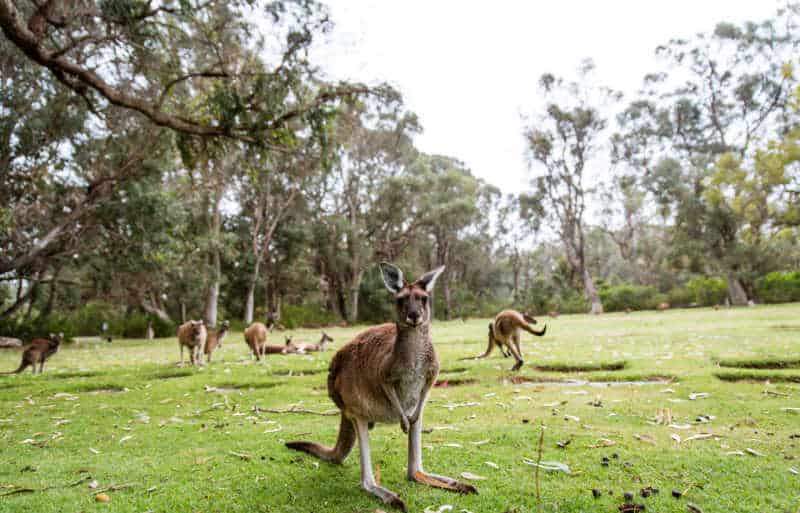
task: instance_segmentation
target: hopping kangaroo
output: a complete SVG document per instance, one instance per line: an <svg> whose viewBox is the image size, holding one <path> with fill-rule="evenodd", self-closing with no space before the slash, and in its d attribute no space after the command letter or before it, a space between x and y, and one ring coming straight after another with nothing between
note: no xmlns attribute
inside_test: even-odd
<svg viewBox="0 0 800 513"><path fill-rule="evenodd" d="M320 341L317 343L293 342L291 337L286 337L287 342L287 346L291 345L293 347L295 352L302 354L313 352L325 351L325 345L335 340L323 331L322 330Z"/></svg>
<svg viewBox="0 0 800 513"><path fill-rule="evenodd" d="M36 374L36 364L39 363L39 373L43 373L44 364L47 359L58 351L63 338L63 333L55 334L50 333L49 339L36 338L25 349L22 355L21 365L15 371L2 373L7 374L21 373L30 365L33 373Z"/></svg>
<svg viewBox="0 0 800 513"><path fill-rule="evenodd" d="M213 352L219 347L221 347L224 338L227 334L230 328L230 324L228 320L224 321L219 329L208 331L205 347L204 351L207 357L207 363L211 362Z"/></svg>
<svg viewBox="0 0 800 513"><path fill-rule="evenodd" d="M203 320L196 321L190 320L178 327L177 333L181 359L180 364L182 367L184 363L184 357L183 352L185 346L189 350L190 361L192 365L202 365L201 353L206 344L208 333Z"/></svg>
<svg viewBox="0 0 800 513"><path fill-rule="evenodd" d="M399 268L387 263L380 263L385 286L394 296L397 321L392 323L376 326L361 332L350 342L338 350L331 361L328 378L328 394L341 412L340 428L335 446L331 448L312 442L288 442L287 447L308 453L335 464L342 464L357 440L359 444L362 488L389 504L406 512L406 505L396 494L377 483L373 474L368 431L375 422L390 423L400 422L404 432L408 432L408 454L407 479L430 486L465 493L478 493L474 487L451 478L424 472L422 465L422 412L430 389L439 371L439 363L430 337L430 293L444 266L431 271L412 283L406 283Z"/></svg>
<svg viewBox="0 0 800 513"><path fill-rule="evenodd" d="M536 324L536 320L526 314L522 314L513 310L506 310L499 313L495 318L494 322L489 324L488 341L488 346L486 352L476 358L484 358L490 355L496 345L499 347L504 356L513 355L516 361L515 365L511 369L515 371L522 367L523 363L522 355L520 347L520 329L524 330L536 336L543 336L546 332L546 324L541 331L535 331L529 324Z"/></svg>

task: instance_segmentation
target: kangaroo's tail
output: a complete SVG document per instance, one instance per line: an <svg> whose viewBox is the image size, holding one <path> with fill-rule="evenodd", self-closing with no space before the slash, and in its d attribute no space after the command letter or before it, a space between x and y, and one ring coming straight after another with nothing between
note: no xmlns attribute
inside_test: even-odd
<svg viewBox="0 0 800 513"><path fill-rule="evenodd" d="M288 442L285 444L288 448L310 454L330 463L340 464L344 461L351 451L356 441L356 433L352 422L342 415L337 441L333 449L314 442L306 442L302 441Z"/></svg>
<svg viewBox="0 0 800 513"><path fill-rule="evenodd" d="M18 374L22 372L27 368L28 365L24 360L17 369L13 371L5 372L0 373L0 375L3 375Z"/></svg>

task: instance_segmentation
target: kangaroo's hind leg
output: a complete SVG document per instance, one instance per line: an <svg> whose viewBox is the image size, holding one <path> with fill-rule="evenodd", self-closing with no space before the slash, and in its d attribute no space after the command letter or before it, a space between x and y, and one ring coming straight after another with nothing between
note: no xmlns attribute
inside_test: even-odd
<svg viewBox="0 0 800 513"><path fill-rule="evenodd" d="M368 423L366 420L356 418L354 422L356 429L360 452L361 476L361 485L365 490L381 499L385 503L402 510L404 512L408 511L405 504L397 494L379 485L375 480L372 469L369 441Z"/></svg>

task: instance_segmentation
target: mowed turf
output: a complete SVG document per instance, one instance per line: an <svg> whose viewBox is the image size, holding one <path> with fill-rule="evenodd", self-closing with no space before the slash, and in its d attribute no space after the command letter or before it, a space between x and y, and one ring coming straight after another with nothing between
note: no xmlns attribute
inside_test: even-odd
<svg viewBox="0 0 800 513"><path fill-rule="evenodd" d="M476 513L537 510L535 471L524 459L536 460L539 435L544 427L542 460L565 463L571 472L539 471L542 509L548 512L617 512L627 491L650 512L686 512L688 502L707 512L798 512L800 503L800 463L800 384L793 382L800 368L720 368L718 362L797 360L800 355L800 305L715 310L705 309L540 319L549 325L546 337L523 336L524 368L518 373L508 372L514 361L497 352L484 360L459 360L485 350L487 319L434 323L433 336L441 362L443 386L433 389L424 417L424 463L427 470L456 477L467 471L487 479L474 482L481 494L463 497L406 481L406 439L398 426L378 425L371 433L372 454L383 485L400 494L412 511L436 510L443 505ZM269 356L263 365L250 360L240 332L229 335L214 362L202 369L177 368L178 348L174 339L152 341L130 340L67 346L49 361L44 375L0 376L0 495L0 512L329 512L370 512L387 507L360 489L357 447L343 466L334 466L284 448L285 440L311 440L333 444L339 424L338 416L268 412L295 408L323 413L334 408L326 392L326 369L332 354L363 327L327 330L336 340L331 351L308 356ZM0 369L13 370L19 364L19 351L0 351ZM295 339L317 340L317 330L298 330ZM638 492L647 486L660 492L643 499ZM111 497L109 504L94 501L99 490ZM280 344L284 334L274 333L270 341Z"/></svg>

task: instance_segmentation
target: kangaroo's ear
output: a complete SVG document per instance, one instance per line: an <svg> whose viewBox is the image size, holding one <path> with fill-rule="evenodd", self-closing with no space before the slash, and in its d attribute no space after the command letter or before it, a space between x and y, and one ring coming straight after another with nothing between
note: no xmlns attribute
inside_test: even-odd
<svg viewBox="0 0 800 513"><path fill-rule="evenodd" d="M417 283L421 286L428 292L432 291L434 287L436 281L439 276L444 270L446 266L441 266L428 272L418 279Z"/></svg>
<svg viewBox="0 0 800 513"><path fill-rule="evenodd" d="M397 267L387 262L381 262L380 267L384 283L387 289L394 294L398 293L403 287L405 283L404 282L403 272Z"/></svg>
<svg viewBox="0 0 800 513"><path fill-rule="evenodd" d="M49 338L53 339L54 337L55 339L55 334L51 332L49 335Z"/></svg>

